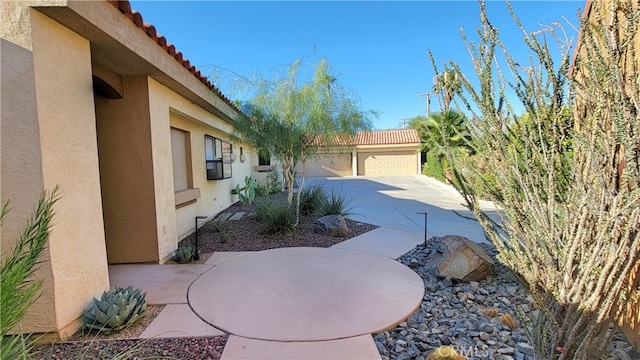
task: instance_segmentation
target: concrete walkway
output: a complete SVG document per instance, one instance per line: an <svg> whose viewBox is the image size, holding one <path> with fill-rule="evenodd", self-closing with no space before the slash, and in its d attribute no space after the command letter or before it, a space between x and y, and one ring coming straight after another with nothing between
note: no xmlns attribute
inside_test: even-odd
<svg viewBox="0 0 640 360"><path fill-rule="evenodd" d="M217 252L203 265L112 265L109 270L112 287L133 285L147 292L147 301L152 304L168 304L140 337L209 336L230 334L221 358L227 359L381 359L371 334L393 327L411 314L421 302L424 290L422 280L412 271L394 260L424 241L423 215L415 213L427 211L429 215L429 236L455 233L479 242L484 241L483 232L477 223L458 216L452 210L465 214L460 195L444 185L434 184L423 176L408 177L312 179L353 198L354 219L376 224L382 227L328 248L290 248L253 252Z"/></svg>
<svg viewBox="0 0 640 360"><path fill-rule="evenodd" d="M230 335L222 356L223 360L236 359L381 359L371 335L389 328L406 319L420 304L425 290L420 276L394 260L423 240L414 234L391 229L380 228L328 248L286 248L255 252L216 252L202 265L113 265L109 268L112 287L132 285L146 291L149 304L168 304L142 334L140 338L189 337Z"/></svg>
<svg viewBox="0 0 640 360"><path fill-rule="evenodd" d="M414 272L393 259L368 252L334 248L283 248L257 252L232 259L214 267L195 280L190 286L188 296L190 306L201 319L224 332L251 339L286 342L304 342L333 340L380 332L392 327L406 318L419 306L424 294L424 286L421 278Z"/></svg>

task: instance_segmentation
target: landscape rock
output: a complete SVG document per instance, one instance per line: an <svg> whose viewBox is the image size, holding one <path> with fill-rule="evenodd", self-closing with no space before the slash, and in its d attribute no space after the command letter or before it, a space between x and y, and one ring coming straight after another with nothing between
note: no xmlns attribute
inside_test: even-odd
<svg viewBox="0 0 640 360"><path fill-rule="evenodd" d="M449 235L442 238L436 252L426 259L426 267L433 270L436 276L455 279L463 282L478 281L483 279L494 270L495 264L491 257L477 244L470 240L461 236Z"/></svg>
<svg viewBox="0 0 640 360"><path fill-rule="evenodd" d="M497 262L493 274L481 280L464 283L452 281L448 278L437 278L426 265L426 259L436 253L441 244L441 238L434 238L425 246L418 246L397 260L413 269L423 280L426 289L421 306L404 321L396 327L375 335L376 346L382 360L402 360L425 359L439 346L450 346L458 350L461 355L470 360L535 360L534 351L526 335L526 331L518 326L508 326L503 319L510 318L516 324L516 313L530 318L540 310L535 309L533 300L527 290L507 268ZM622 333L618 330L610 347L614 355L611 360L639 359L637 355ZM489 244L479 244L494 259L497 253L496 248ZM508 297L509 302L502 301ZM415 259L420 263L417 267Z"/></svg>
<svg viewBox="0 0 640 360"><path fill-rule="evenodd" d="M349 233L349 229L346 221L343 216L339 215L328 215L318 219L314 224L314 231L317 233L328 236L337 237L346 237Z"/></svg>

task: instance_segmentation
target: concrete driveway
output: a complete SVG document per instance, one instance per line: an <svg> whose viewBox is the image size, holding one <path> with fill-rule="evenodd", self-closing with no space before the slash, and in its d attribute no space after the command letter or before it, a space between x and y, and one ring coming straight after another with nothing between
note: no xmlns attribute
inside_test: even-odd
<svg viewBox="0 0 640 360"><path fill-rule="evenodd" d="M473 217L471 212L463 205L464 201L462 197L455 189L428 177L419 175L407 176L324 178L306 178L305 186L315 183L321 183L328 189L340 192L350 199L353 213L350 217L354 220L361 221L385 227L415 233L424 233L424 215L417 213L428 212L428 236L442 236L452 234L466 237L476 242L486 242L484 231L476 221L463 218L457 214ZM488 202L483 202L483 207L496 219L495 208Z"/></svg>

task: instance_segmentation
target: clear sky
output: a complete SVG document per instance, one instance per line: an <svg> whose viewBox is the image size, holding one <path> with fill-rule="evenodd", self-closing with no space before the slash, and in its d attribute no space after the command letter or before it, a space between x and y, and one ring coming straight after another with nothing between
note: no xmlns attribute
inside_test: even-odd
<svg viewBox="0 0 640 360"><path fill-rule="evenodd" d="M131 1L132 8L141 12L145 21L154 25L158 31L217 85L229 98L243 100L246 96L236 90L228 81L233 73L250 78L256 71L268 77L279 67L301 57L306 61L315 62L324 56L333 66L333 71L341 85L357 94L364 109L378 111L381 115L373 122L376 129L397 128L402 120L426 113L425 98L415 95L432 90L434 72L426 51L430 49L438 62L453 60L460 64L465 75L471 71L470 58L462 40L460 28L472 37L480 23L478 2L474 1L320 1L316 2L226 1ZM585 1L512 1L513 7L527 31L535 31L554 22L568 24L563 17L578 27L578 9L584 8ZM501 38L508 48L525 63L528 54L522 43L522 35L515 26L504 2L491 0L487 5L488 16L492 24L500 29ZM567 24L565 28L570 37L577 37L577 32ZM431 111L438 110L437 100L433 97Z"/></svg>

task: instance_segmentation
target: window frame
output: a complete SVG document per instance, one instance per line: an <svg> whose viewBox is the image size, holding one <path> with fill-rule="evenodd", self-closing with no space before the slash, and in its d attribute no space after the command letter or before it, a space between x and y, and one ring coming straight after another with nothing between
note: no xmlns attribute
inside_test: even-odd
<svg viewBox="0 0 640 360"><path fill-rule="evenodd" d="M230 142L205 134L205 169L207 180L222 180L232 178L232 159L233 147ZM218 154L219 151L222 154Z"/></svg>
<svg viewBox="0 0 640 360"><path fill-rule="evenodd" d="M180 133L184 137L185 155L187 188L176 189L175 166L173 166L175 160L174 143L172 137L171 142L172 169L174 185L174 197L176 209L196 202L200 195L201 197L199 188L194 188L193 176L192 159L191 136L191 132L177 127L170 126L170 131Z"/></svg>

